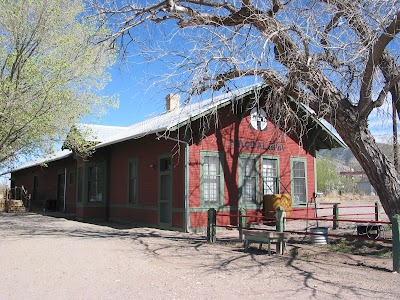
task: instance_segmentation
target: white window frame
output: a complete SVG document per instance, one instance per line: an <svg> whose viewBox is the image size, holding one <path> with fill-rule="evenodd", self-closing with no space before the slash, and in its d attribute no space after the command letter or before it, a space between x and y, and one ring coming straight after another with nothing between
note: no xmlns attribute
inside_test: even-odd
<svg viewBox="0 0 400 300"><path fill-rule="evenodd" d="M260 204L260 198L259 179L260 175L259 174L259 168L260 170L259 163L260 165L259 159L259 155L247 153L239 153L239 161L238 165L239 171L239 206L247 208L257 208ZM254 199L252 201L248 201L248 199L245 199L244 192L244 186L247 176L245 176L244 167L245 167L244 162L249 159L254 160L254 167L255 167L253 176L255 180L254 195Z"/></svg>
<svg viewBox="0 0 400 300"><path fill-rule="evenodd" d="M307 169L307 159L304 157L291 157L290 163L291 171L291 188L292 200L293 206L302 205L306 204L308 200L308 190ZM296 163L299 162L303 163L304 167L304 176L299 176L294 168L295 163ZM304 196L301 200L296 191L297 190L299 185L298 185L300 181L304 181L304 193L300 193L305 195Z"/></svg>
<svg viewBox="0 0 400 300"><path fill-rule="evenodd" d="M279 156L271 155L263 155L261 158L261 167L262 185L263 195L270 194L279 194L280 192L280 158ZM268 181L264 167L264 160L271 160L275 161L275 168L276 166L275 172L275 176L269 177L270 178L274 178L273 180L274 190L272 190L268 188L266 188L267 182Z"/></svg>
<svg viewBox="0 0 400 300"><path fill-rule="evenodd" d="M201 195L201 205L204 207L218 207L224 204L224 180L223 157L223 153L215 151L200 151L200 162L201 168L200 173L201 181L200 185ZM219 169L218 174L214 175L209 175L207 171L210 168L206 166L209 165L206 161L208 157L212 158L217 159ZM215 191L212 193L217 197L216 201L211 201L207 197L211 191L211 187L212 179L208 178L210 176L216 176L213 182L217 185Z"/></svg>

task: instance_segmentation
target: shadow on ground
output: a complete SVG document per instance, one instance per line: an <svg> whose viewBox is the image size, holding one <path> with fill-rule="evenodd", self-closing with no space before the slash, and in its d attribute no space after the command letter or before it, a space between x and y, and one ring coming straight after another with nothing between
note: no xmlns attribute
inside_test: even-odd
<svg viewBox="0 0 400 300"><path fill-rule="evenodd" d="M288 245L286 254L282 256L276 255L268 256L265 247L261 250L251 247L248 252L244 252L243 243L233 234L220 236L215 244L208 244L204 234L195 234L148 228L132 227L132 225L105 222L93 223L85 223L68 220L60 216L56 217L42 214L27 213L29 214L0 214L0 235L3 242L11 242L15 240L42 238L66 238L89 240L117 240L129 242L129 247L140 251L153 258L167 261L173 267L184 262L205 276L211 273L223 272L230 276L243 272L244 276L255 278L269 278L285 276L299 282L298 288L286 289L284 294L288 297L295 297L303 289L308 289L310 297L316 297L321 291L334 297L340 296L344 290L355 297L376 292L373 287L369 288L368 285L355 286L352 280L342 281L340 277L347 272L363 273L366 281L390 272L390 268L383 264L383 260L376 262L370 262L369 258L340 253L333 253L324 248L310 246L304 239L292 240ZM396 294L386 290L385 295L389 298L395 298ZM331 274L335 274L333 270L338 270L336 276Z"/></svg>

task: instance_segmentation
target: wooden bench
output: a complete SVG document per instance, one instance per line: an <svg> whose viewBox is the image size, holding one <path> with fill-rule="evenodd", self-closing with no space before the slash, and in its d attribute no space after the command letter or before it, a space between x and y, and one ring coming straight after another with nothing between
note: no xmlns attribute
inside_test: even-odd
<svg viewBox="0 0 400 300"><path fill-rule="evenodd" d="M248 250L249 244L253 242L259 243L259 248L261 251L262 244L267 242L268 246L268 255L271 255L271 242L276 242L276 254L283 254L285 250L287 240L290 235L290 233L285 232L267 231L247 230L243 230L244 238L245 236L244 246L246 253Z"/></svg>

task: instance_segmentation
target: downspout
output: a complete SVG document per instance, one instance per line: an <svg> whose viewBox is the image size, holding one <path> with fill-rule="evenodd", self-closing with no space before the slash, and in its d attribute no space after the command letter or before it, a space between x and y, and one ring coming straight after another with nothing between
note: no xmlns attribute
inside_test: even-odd
<svg viewBox="0 0 400 300"><path fill-rule="evenodd" d="M157 132L156 135L158 141L162 138L184 144L185 146L185 155L184 159L185 171L185 194L184 209L185 213L184 218L184 222L185 232L189 232L190 226L189 196L189 143L181 140L170 137L167 137L162 135Z"/></svg>
<svg viewBox="0 0 400 300"><path fill-rule="evenodd" d="M67 168L65 168L64 177L64 202L63 212L65 213L66 211L66 191L67 175Z"/></svg>

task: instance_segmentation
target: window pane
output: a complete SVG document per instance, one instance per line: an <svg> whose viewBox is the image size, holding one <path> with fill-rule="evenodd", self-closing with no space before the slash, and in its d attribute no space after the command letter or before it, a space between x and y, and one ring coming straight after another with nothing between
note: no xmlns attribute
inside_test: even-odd
<svg viewBox="0 0 400 300"><path fill-rule="evenodd" d="M203 199L206 204L218 204L220 200L220 165L219 158L214 156L204 156L203 173Z"/></svg>
<svg viewBox="0 0 400 300"><path fill-rule="evenodd" d="M242 196L244 201L252 203L254 202L255 204L256 200L256 182L255 178L246 178L245 180L244 178L243 191Z"/></svg>
<svg viewBox="0 0 400 300"><path fill-rule="evenodd" d="M257 175L256 168L256 159L250 158L242 158L241 161L242 170L243 174L242 191L242 200L249 203L256 203L256 173Z"/></svg>
<svg viewBox="0 0 400 300"><path fill-rule="evenodd" d="M279 193L278 187L279 187L278 173L277 168L277 160L275 159L263 159L263 168L262 172L263 180L263 191L264 195L267 194L275 194Z"/></svg>
<svg viewBox="0 0 400 300"><path fill-rule="evenodd" d="M100 202L102 201L103 189L103 168L100 166L93 166L88 168L88 201L91 202Z"/></svg>
<svg viewBox="0 0 400 300"><path fill-rule="evenodd" d="M295 202L301 202L306 200L306 195L305 180L302 178L298 179L294 179L294 198Z"/></svg>
<svg viewBox="0 0 400 300"><path fill-rule="evenodd" d="M294 162L293 163L293 169L294 177L305 177L305 166L304 162L296 161Z"/></svg>
<svg viewBox="0 0 400 300"><path fill-rule="evenodd" d="M161 172L168 171L172 170L172 163L171 158L163 158L161 159L160 160L160 164L159 169Z"/></svg>
<svg viewBox="0 0 400 300"><path fill-rule="evenodd" d="M292 190L293 198L293 202L295 203L304 202L307 200L306 189L305 167L305 162L303 161L294 161L292 166L293 170L293 192Z"/></svg>

